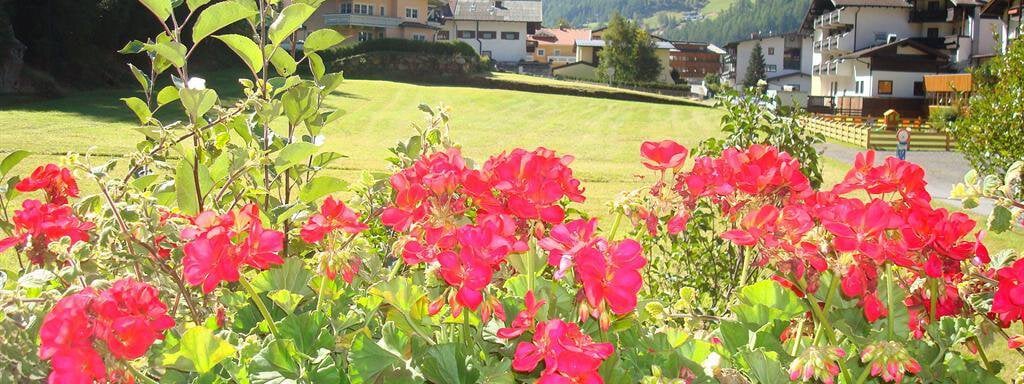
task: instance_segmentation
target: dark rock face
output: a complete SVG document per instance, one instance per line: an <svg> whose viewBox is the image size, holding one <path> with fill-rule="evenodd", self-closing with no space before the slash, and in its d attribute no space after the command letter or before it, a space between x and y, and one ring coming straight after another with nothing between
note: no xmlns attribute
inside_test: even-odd
<svg viewBox="0 0 1024 384"><path fill-rule="evenodd" d="M460 55L442 55L404 52L370 52L337 60L334 64L335 70L341 70L348 76L361 76L383 74L398 74L403 76L422 77L463 77L478 72L480 65L478 57L467 58Z"/></svg>

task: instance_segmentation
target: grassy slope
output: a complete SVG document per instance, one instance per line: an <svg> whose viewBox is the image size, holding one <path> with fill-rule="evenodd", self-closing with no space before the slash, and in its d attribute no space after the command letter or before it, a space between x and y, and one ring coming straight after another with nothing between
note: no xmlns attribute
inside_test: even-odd
<svg viewBox="0 0 1024 384"><path fill-rule="evenodd" d="M412 84L366 80L350 80L328 102L346 111L348 115L326 129L326 148L346 154L349 158L338 163L345 177L359 170L384 170L388 147L411 134L410 123L422 123L422 114L416 108L421 103L436 105L442 102L453 110L453 137L465 147L467 155L480 161L492 154L517 147L545 146L578 157L574 167L588 189L588 200L583 209L593 214L606 212L604 205L619 192L640 186L634 174L647 174L639 162L638 147L643 140L672 138L691 146L715 133L720 112L708 108L621 101L498 90ZM129 154L140 135L133 132L134 119L117 99L129 95L131 91L104 91L77 94L63 99L0 108L0 152L25 149L41 154L61 155L69 151L114 155ZM58 158L35 156L18 170L27 173L29 166Z"/></svg>
<svg viewBox="0 0 1024 384"><path fill-rule="evenodd" d="M735 0L710 0L702 9L702 14L707 15L716 15L722 11L726 10L733 4Z"/></svg>

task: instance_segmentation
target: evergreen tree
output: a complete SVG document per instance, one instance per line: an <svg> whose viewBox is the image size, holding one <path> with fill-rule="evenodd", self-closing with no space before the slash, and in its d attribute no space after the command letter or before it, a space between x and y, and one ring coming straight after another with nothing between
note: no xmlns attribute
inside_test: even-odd
<svg viewBox="0 0 1024 384"><path fill-rule="evenodd" d="M563 17L557 21L556 26L558 28L565 29L569 29L573 28L573 26L571 22L567 19Z"/></svg>
<svg viewBox="0 0 1024 384"><path fill-rule="evenodd" d="M616 12L611 19L602 37L605 42L605 46L600 52L600 62L598 71L603 80L622 82L642 82L655 81L661 71L661 64L655 53L655 43L652 37L636 23L623 17Z"/></svg>
<svg viewBox="0 0 1024 384"><path fill-rule="evenodd" d="M766 79L766 74L764 58L760 41L755 46L751 55L744 80L743 82L744 88L748 88L756 86L759 80Z"/></svg>

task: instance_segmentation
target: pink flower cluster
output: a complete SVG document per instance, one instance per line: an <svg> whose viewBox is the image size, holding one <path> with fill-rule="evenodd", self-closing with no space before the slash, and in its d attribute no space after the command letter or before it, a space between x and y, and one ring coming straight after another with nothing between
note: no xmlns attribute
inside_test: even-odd
<svg viewBox="0 0 1024 384"><path fill-rule="evenodd" d="M559 319L554 319L537 324L532 342L523 341L518 344L514 354L513 369L520 372L530 372L536 369L539 362L543 361L545 365L537 384L567 384L580 383L595 384L604 382L597 371L603 361L615 351L612 343L596 343L574 323L567 323Z"/></svg>
<svg viewBox="0 0 1024 384"><path fill-rule="evenodd" d="M47 164L36 169L29 178L23 179L15 185L15 189L22 192L42 190L46 193L47 202L29 199L22 202L22 209L16 211L12 220L14 225L13 235L0 240L0 252L16 246L28 247L27 252L30 262L37 265L43 265L54 260L54 254L48 249L49 244L68 236L71 245L80 242L89 240L89 231L95 227L92 223L84 222L74 215L72 208L67 205L69 197L78 197L79 191L76 182L68 169L59 167L53 164Z"/></svg>
<svg viewBox="0 0 1024 384"><path fill-rule="evenodd" d="M183 263L185 280L190 284L196 286L201 285L204 292L209 294L220 282L235 282L240 278L240 266L247 265L260 270L284 263L279 253L283 249L284 233L262 227L258 206L251 204L239 210L220 215L210 211L201 213L192 220L192 226L182 230L181 237L185 242Z"/></svg>
<svg viewBox="0 0 1024 384"><path fill-rule="evenodd" d="M44 318L40 331L39 359L50 361L52 368L49 383L81 383L131 381L131 377L116 371L107 372L107 365L96 347L101 346L115 359L125 361L142 357L155 341L163 339L163 332L174 326L175 322L167 313L167 307L159 298L158 291L150 285L130 279L117 280L109 289L98 292L90 288L62 298Z"/></svg>

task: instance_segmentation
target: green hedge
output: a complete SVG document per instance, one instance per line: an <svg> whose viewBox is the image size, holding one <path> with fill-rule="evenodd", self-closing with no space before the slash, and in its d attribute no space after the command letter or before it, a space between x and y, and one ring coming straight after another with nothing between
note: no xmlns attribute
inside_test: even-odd
<svg viewBox="0 0 1024 384"><path fill-rule="evenodd" d="M365 41L352 46L348 46L333 50L325 54L325 60L333 60L345 58L371 52L380 52L384 51L417 53L441 55L454 55L459 54L465 57L476 57L477 53L469 44L462 42L434 42L399 39L377 39Z"/></svg>
<svg viewBox="0 0 1024 384"><path fill-rule="evenodd" d="M555 76L556 78L564 80L580 81L622 88L635 88L659 90L667 90L687 92L691 91L691 86L688 84L669 84L658 82L602 82L566 76Z"/></svg>

